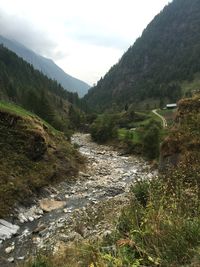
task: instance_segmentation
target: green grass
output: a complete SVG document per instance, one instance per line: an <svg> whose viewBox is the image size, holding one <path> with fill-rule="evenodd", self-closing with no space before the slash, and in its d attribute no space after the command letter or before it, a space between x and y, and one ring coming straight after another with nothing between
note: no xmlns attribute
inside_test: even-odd
<svg viewBox="0 0 200 267"><path fill-rule="evenodd" d="M0 101L0 110L1 110L14 114L24 117L29 117L29 116L33 117L37 117L37 116L30 112L17 105L6 102L4 102Z"/></svg>
<svg viewBox="0 0 200 267"><path fill-rule="evenodd" d="M156 121L161 123L162 126L162 121L157 115L152 112L150 114L151 118L149 119L152 119Z"/></svg>
<svg viewBox="0 0 200 267"><path fill-rule="evenodd" d="M134 123L134 127L136 127L134 128L144 126L148 124L150 119L151 118L147 118L147 119L137 122Z"/></svg>
<svg viewBox="0 0 200 267"><path fill-rule="evenodd" d="M141 137L138 131L136 130L130 130L123 128L119 129L118 130L118 136L119 140L123 140L125 139L127 135L131 135L132 139L131 137L133 143L139 143L141 139Z"/></svg>
<svg viewBox="0 0 200 267"><path fill-rule="evenodd" d="M148 125L150 120L153 119L160 122L161 121L160 118L150 111L148 112L134 112L137 114L144 117L144 119L139 121L132 121L134 122L130 124L132 127L133 128L143 127L147 125Z"/></svg>
<svg viewBox="0 0 200 267"><path fill-rule="evenodd" d="M143 141L144 132L144 128L148 126L153 118L154 121L160 122L158 123L162 122L162 120L152 112L141 113L137 112L138 113L141 115L143 115L145 119L137 122L133 122L133 124L132 125L134 129L131 130L126 128L122 128L118 129L118 138L120 141L124 141L128 140L132 142L133 145L141 145ZM162 129L161 132L161 138L164 138L166 135L166 130Z"/></svg>
<svg viewBox="0 0 200 267"><path fill-rule="evenodd" d="M61 132L57 130L47 122L39 117L35 114L13 103L3 102L5 101L0 101L0 110L5 111L12 114L20 116L24 118L29 118L27 117L35 118L39 120L49 129L50 129L53 134L57 134L61 133Z"/></svg>

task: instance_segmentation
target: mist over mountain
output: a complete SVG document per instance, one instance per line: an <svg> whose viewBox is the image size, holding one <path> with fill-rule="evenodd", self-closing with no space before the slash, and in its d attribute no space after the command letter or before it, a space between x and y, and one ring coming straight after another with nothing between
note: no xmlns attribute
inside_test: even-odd
<svg viewBox="0 0 200 267"><path fill-rule="evenodd" d="M50 79L39 71L34 69L33 66L28 63L13 52L2 45L0 45L0 104L1 101L19 105L27 110L36 114L59 130L67 132L70 129L77 126L78 122L74 126L74 121L78 115L79 112L77 108L80 100L78 97L77 93L69 92L66 90L55 80Z"/></svg>
<svg viewBox="0 0 200 267"><path fill-rule="evenodd" d="M26 61L34 66L34 68L40 71L44 74L48 76L49 78L57 80L57 82L61 84L64 88L65 89L72 92L77 92L80 97L84 96L87 92L90 87L88 84L78 79L73 77L66 73L50 59L44 57L38 54L27 48L21 44L13 40L10 40L2 36L0 36L0 44L2 44L6 47L14 52L20 57L21 57Z"/></svg>
<svg viewBox="0 0 200 267"><path fill-rule="evenodd" d="M85 99L90 106L101 111L109 108L114 103L122 107L127 104L133 103L137 106L143 104L152 107L161 105L164 102L175 102L185 93L185 89L183 85L185 82L192 83L197 76L200 70L200 0L175 0L167 5L161 13L156 16L143 32L142 36L134 43L122 57L118 63L112 67L106 75L98 82L96 86L90 89Z"/></svg>

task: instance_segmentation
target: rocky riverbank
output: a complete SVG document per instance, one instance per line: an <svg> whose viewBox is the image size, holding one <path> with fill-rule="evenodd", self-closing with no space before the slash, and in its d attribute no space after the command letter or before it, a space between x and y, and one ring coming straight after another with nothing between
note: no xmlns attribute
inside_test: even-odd
<svg viewBox="0 0 200 267"><path fill-rule="evenodd" d="M132 182L138 179L149 179L154 175L145 161L138 157L121 155L111 147L96 144L91 141L89 134L75 134L71 141L78 146L81 153L86 159L86 170L79 173L79 179L74 183L63 182L53 188L51 187L45 189L44 197L36 201L35 205L29 208L19 207L17 213L17 219L13 220L15 227L19 226L18 233L11 237L10 236L4 241L0 240L0 266L15 266L17 262L23 261L25 259L41 250L55 252L61 247L67 243L84 239L99 238L110 233L114 227L113 218L117 218L120 214L120 210L128 201L128 192Z"/></svg>

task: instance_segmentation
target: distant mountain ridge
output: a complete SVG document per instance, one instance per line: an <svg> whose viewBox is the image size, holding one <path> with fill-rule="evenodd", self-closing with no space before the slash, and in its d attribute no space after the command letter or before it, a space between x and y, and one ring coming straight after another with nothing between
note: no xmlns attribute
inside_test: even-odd
<svg viewBox="0 0 200 267"><path fill-rule="evenodd" d="M78 97L77 93L68 92L55 80L53 80L42 74L39 70L35 70L32 65L1 44L0 47L0 102L3 101L14 103L39 116L57 129L66 132L70 129L77 126L78 122L74 126L74 117L76 120L76 115L78 111L77 107L80 101Z"/></svg>
<svg viewBox="0 0 200 267"><path fill-rule="evenodd" d="M160 106L169 101L173 103L179 99L187 91L184 87L184 82L192 83L196 75L200 74L200 0L175 0L166 6L152 21L143 32L142 36L135 41L135 42L122 57L118 63L112 67L106 75L98 82L96 86L90 89L84 99L90 107L100 111L108 109L114 104L122 108L126 105L132 103L137 107L143 103L143 107L154 108Z"/></svg>
<svg viewBox="0 0 200 267"><path fill-rule="evenodd" d="M78 79L73 77L66 73L59 67L53 62L53 60L46 58L32 51L16 41L12 40L10 40L2 36L0 36L0 44L2 44L9 49L14 52L20 57L21 57L26 61L34 66L34 68L40 71L44 74L48 76L49 78L54 79L63 86L63 88L69 91L73 92L77 92L80 97L84 96L87 92L90 87L88 84Z"/></svg>

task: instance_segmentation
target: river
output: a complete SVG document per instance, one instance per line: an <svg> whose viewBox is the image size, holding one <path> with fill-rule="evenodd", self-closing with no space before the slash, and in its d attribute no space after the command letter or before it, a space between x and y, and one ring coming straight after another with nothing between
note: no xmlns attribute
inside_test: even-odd
<svg viewBox="0 0 200 267"><path fill-rule="evenodd" d="M37 201L33 207L27 208L21 207L19 210L18 219L12 222L20 227L18 234L0 243L0 266L5 267L15 266L26 259L31 255L35 255L39 251L50 251L54 253L59 249L60 245L79 240L99 237L108 233L113 229L113 218L117 218L120 214L120 210L128 201L128 194L131 184L138 179L149 179L155 174L150 171L149 165L141 158L130 155L122 155L109 146L99 145L91 141L89 134L76 133L72 138L72 142L76 144L79 148L80 153L86 158L86 170L79 173L78 179L71 183L64 181L56 186L47 188L45 192L45 200L54 201L62 204L61 207L48 212L43 212Z"/></svg>

